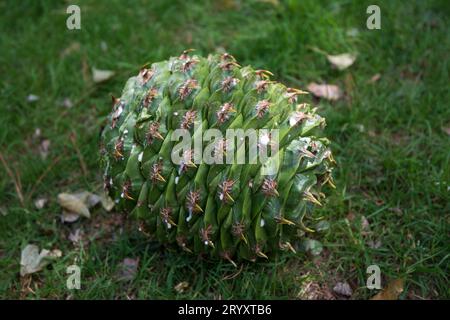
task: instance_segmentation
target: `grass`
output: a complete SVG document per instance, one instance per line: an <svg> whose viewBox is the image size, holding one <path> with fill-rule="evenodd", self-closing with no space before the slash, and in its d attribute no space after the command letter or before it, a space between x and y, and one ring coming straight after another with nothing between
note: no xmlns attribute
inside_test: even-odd
<svg viewBox="0 0 450 320"><path fill-rule="evenodd" d="M381 268L383 286L393 279L405 278L405 287L400 299L449 298L450 188L450 118L448 82L449 20L450 7L447 1L380 1L382 30L366 29L366 9L371 1L281 1L278 5L261 1L134 1L78 1L82 12L81 31L67 31L65 9L69 3L62 1L3 1L0 5L0 80L0 151L14 179L7 172L4 165L0 170L0 298L81 298L90 299L113 298L195 298L292 299L304 297L330 298L336 281L347 281L354 290L353 298L369 298L376 293L365 287L367 266L377 264ZM223 47L242 63L271 70L277 80L303 88L311 81L337 84L345 90L345 98L337 102L314 101L327 120L326 134L333 142L332 148L339 165L335 175L337 187L326 206L317 213L331 222L331 227L320 239L325 246L321 255L313 258L304 253L284 255L269 263L245 264L238 275L230 264L202 261L146 240L131 223L121 221L120 215L96 209L91 220L82 220L72 225L62 225L56 198L58 192L101 189L101 177L98 167L98 135L100 126L110 109L109 94L119 94L126 79L147 61L160 61L186 48L195 48L203 55ZM59 248L64 255L49 267L31 277L21 278L18 274L21 248L32 242L43 248ZM357 63L344 71L332 70L324 56L313 51L314 46L330 53L358 52ZM119 264L126 257L139 258L139 270L131 282L116 281ZM82 290L66 290L66 267L74 263L82 266ZM91 82L90 67L115 70L117 76L100 86ZM75 247L66 237L75 228L84 228L93 241ZM42 137L51 141L48 155L44 160L39 154L39 142L32 136L39 127ZM43 196L51 201L42 209L36 209L32 201ZM189 282L189 289L179 294L173 287L181 281ZM72 109L60 105L66 97L74 103ZM33 103L26 102L30 93L41 98ZM376 82L369 81L377 73L382 77Z"/></svg>

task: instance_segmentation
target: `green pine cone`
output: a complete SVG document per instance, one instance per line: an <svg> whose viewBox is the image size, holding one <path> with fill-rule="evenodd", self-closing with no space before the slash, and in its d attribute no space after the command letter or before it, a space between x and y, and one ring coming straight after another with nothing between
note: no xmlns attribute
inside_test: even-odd
<svg viewBox="0 0 450 320"><path fill-rule="evenodd" d="M137 76L128 79L120 99L113 98L113 108L102 134L101 161L104 172L104 186L119 208L140 220L148 233L165 243L177 243L184 251L221 257L230 261L242 259L254 260L280 250L295 250L293 245L304 233L313 231L304 225L304 219L325 196L320 189L326 183L333 187L331 173L334 162L326 138L317 137L325 122L310 105L296 101L304 92L269 80L271 72L239 66L230 54L214 55L205 58L193 55L187 50L181 56L157 63L141 70ZM256 142L249 139L226 139L230 129L255 130L258 134ZM173 136L180 128L192 136L188 149L176 149L180 141ZM255 146L268 152L270 161L264 163L248 150ZM216 129L224 138L205 139L207 129ZM202 156L207 150L218 162L207 161ZM203 142L199 153L194 144L199 138ZM246 157L244 163L238 161L238 150ZM181 161L173 162L173 153L179 153ZM261 134L260 128L272 131ZM265 171L267 167L277 169Z"/></svg>

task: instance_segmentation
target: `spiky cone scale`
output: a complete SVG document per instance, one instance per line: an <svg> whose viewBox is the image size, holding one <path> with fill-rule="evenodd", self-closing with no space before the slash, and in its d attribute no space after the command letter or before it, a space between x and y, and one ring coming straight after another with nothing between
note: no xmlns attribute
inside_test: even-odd
<svg viewBox="0 0 450 320"><path fill-rule="evenodd" d="M113 107L102 135L103 150L101 156L106 190L122 209L138 219L146 233L164 242L177 243L184 251L222 258L235 265L238 260L268 259L276 251L295 251L293 245L304 232L314 231L305 225L306 219L317 205L322 205L324 195L321 191L322 185L334 186L331 175L334 162L326 139L318 136L325 122L310 105L298 101L305 92L290 88L270 80L271 73L264 70L255 70L248 66L241 68L230 54L214 55L204 58L185 51L180 56L142 68L138 75L128 80L120 98L113 98ZM235 141L233 150L226 138L205 140L205 129L217 129L226 137L226 129L279 129L279 170L271 175L262 174L263 166L259 163L249 163L249 140ZM192 136L203 138L203 148L223 161L218 163L197 162L192 150L185 150L181 164L173 164L171 154L177 142L171 140L176 129L187 129ZM236 160L235 150L244 152L247 163L226 164L227 155ZM268 143L258 139L257 145Z"/></svg>

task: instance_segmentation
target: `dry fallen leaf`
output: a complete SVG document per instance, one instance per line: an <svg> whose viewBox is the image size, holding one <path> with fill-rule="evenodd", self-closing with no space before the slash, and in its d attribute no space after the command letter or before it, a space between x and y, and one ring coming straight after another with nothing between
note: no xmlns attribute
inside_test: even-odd
<svg viewBox="0 0 450 320"><path fill-rule="evenodd" d="M63 211L61 215L61 222L64 223L72 223L78 220L80 216L78 213L69 212L69 211L63 209Z"/></svg>
<svg viewBox="0 0 450 320"><path fill-rule="evenodd" d="M377 249L381 247L382 246L382 242L379 240L373 241L375 240L369 240L368 243L367 243L369 247L373 249Z"/></svg>
<svg viewBox="0 0 450 320"><path fill-rule="evenodd" d="M336 55L327 55L327 60L331 63L333 67L337 68L338 70L342 70L346 69L352 65L355 62L356 58L356 54L346 53L342 54Z"/></svg>
<svg viewBox="0 0 450 320"><path fill-rule="evenodd" d="M361 229L364 231L368 231L370 227L370 224L366 217L363 214L361 217Z"/></svg>
<svg viewBox="0 0 450 320"><path fill-rule="evenodd" d="M67 97L65 98L61 101L60 100L59 105L69 109L73 107L73 103L70 98Z"/></svg>
<svg viewBox="0 0 450 320"><path fill-rule="evenodd" d="M31 103L34 102L38 101L41 98L38 96L33 94L29 94L27 97L27 102Z"/></svg>
<svg viewBox="0 0 450 320"><path fill-rule="evenodd" d="M402 279L396 279L392 281L391 281L384 289L371 298L371 300L397 300L399 296L403 291L404 289L404 280Z"/></svg>
<svg viewBox="0 0 450 320"><path fill-rule="evenodd" d="M119 267L118 278L122 281L130 281L134 279L138 268L139 263L139 259L126 258L120 263Z"/></svg>
<svg viewBox="0 0 450 320"><path fill-rule="evenodd" d="M443 127L442 130L449 135L450 135L450 127Z"/></svg>
<svg viewBox="0 0 450 320"><path fill-rule="evenodd" d="M100 200L103 207L107 212L111 211L115 204L113 200L107 195L104 194L104 193L100 196Z"/></svg>
<svg viewBox="0 0 450 320"><path fill-rule="evenodd" d="M374 83L378 81L381 77L381 74L377 73L378 74L373 75L368 82L369 83Z"/></svg>
<svg viewBox="0 0 450 320"><path fill-rule="evenodd" d="M34 201L34 204L37 209L41 209L44 208L44 207L48 201L48 199L46 198L39 198Z"/></svg>
<svg viewBox="0 0 450 320"><path fill-rule="evenodd" d="M307 86L307 90L311 92L314 96L321 98L323 98L334 101L339 99L341 98L343 94L341 89L337 86L336 85L324 84L311 83Z"/></svg>
<svg viewBox="0 0 450 320"><path fill-rule="evenodd" d="M44 249L40 252L38 246L29 244L23 249L21 254L20 269L20 275L23 276L37 272L41 270L46 266L51 263L51 261L57 258L62 256L62 252L57 249L51 251Z"/></svg>
<svg viewBox="0 0 450 320"><path fill-rule="evenodd" d="M68 238L73 244L77 244L82 240L83 236L83 231L79 228L75 229L77 230L71 232L68 237Z"/></svg>
<svg viewBox="0 0 450 320"><path fill-rule="evenodd" d="M189 283L185 281L178 283L174 288L177 293L182 293L186 291L189 287Z"/></svg>
<svg viewBox="0 0 450 320"><path fill-rule="evenodd" d="M81 47L79 42L72 42L68 47L61 51L61 55L60 53L61 58L63 58L71 54L72 53L80 50L80 46Z"/></svg>
<svg viewBox="0 0 450 320"><path fill-rule="evenodd" d="M83 196L65 193L60 193L58 196L58 203L65 209L71 213L73 213L84 216L85 217L90 218L90 212L84 200L88 198L83 199Z"/></svg>
<svg viewBox="0 0 450 320"><path fill-rule="evenodd" d="M320 284L319 282L315 281L307 281L302 286L300 291L298 294L298 298L302 299L303 300L334 300L336 299L329 287L326 285Z"/></svg>
<svg viewBox="0 0 450 320"><path fill-rule="evenodd" d="M353 292L350 286L347 282L339 282L334 286L333 291L336 293L343 296L350 297L353 293Z"/></svg>
<svg viewBox="0 0 450 320"><path fill-rule="evenodd" d="M108 80L114 76L115 74L115 72L110 70L102 70L94 68L92 68L92 77L94 82L97 83L103 82Z"/></svg>
<svg viewBox="0 0 450 320"><path fill-rule="evenodd" d="M43 139L39 146L39 152L41 156L41 158L45 160L46 159L48 155L51 142L49 139Z"/></svg>

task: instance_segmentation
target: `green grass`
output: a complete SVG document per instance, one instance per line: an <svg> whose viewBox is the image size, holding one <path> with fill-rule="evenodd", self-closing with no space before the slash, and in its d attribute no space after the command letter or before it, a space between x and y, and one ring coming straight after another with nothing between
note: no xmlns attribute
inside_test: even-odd
<svg viewBox="0 0 450 320"><path fill-rule="evenodd" d="M365 288L367 265L380 265L384 286L392 279L405 278L405 288L401 299L449 298L450 208L450 137L442 128L450 128L448 38L450 6L447 1L381 1L382 30L366 30L366 8L372 1L283 1L278 5L253 1L94 1L78 1L82 12L81 31L68 31L65 26L67 1L4 1L0 3L0 151L8 166L20 178L23 203L3 165L0 169L0 259L0 298L160 298L260 298L296 299L308 288L315 288L318 297L324 298L337 281L348 281L354 290L353 298L370 298L375 292ZM100 190L101 176L98 167L98 131L110 108L110 94L119 94L126 79L146 62L163 60L188 48L196 48L198 53L206 54L222 47L235 56L241 64L271 70L277 80L303 89L311 81L338 84L346 91L346 98L337 102L315 101L321 114L327 118L326 135L333 141L332 148L338 163L335 177L337 188L324 208L316 213L331 222L330 230L320 238L325 248L319 257L312 258L304 253L281 256L271 263L243 264L241 272L231 279L223 279L237 272L230 264L203 261L148 241L131 222L117 225L110 221L118 215L97 209L92 220L82 220L72 225L61 225L56 197L61 191ZM44 248L60 248L64 256L44 270L24 280L19 275L20 251L29 242ZM344 71L332 70L324 56L314 51L313 46L330 53L358 52L357 63ZM132 282L117 282L118 265L125 257L140 258L138 273ZM66 290L66 267L74 263L82 265L82 291ZM70 230L81 227L91 234L102 232L98 238L77 248L66 238ZM103 84L94 86L88 73L91 67L115 70L118 76ZM51 144L46 160L40 157L37 144L32 137L37 127ZM32 202L39 197L47 197L51 202L39 211ZM189 281L190 288L179 295L173 287L181 281ZM59 104L67 97L75 104L70 110ZM60 52L78 42L80 48L64 55ZM36 94L41 98L33 103L26 102L28 94ZM367 218L369 229L361 227L361 217ZM368 82L376 74L382 75L378 82ZM76 148L70 140L71 133L77 137ZM372 248L370 242L381 242L380 248ZM354 28L359 31L355 37L347 32ZM102 50L102 42L107 43L107 51ZM82 162L88 170L83 173Z"/></svg>

